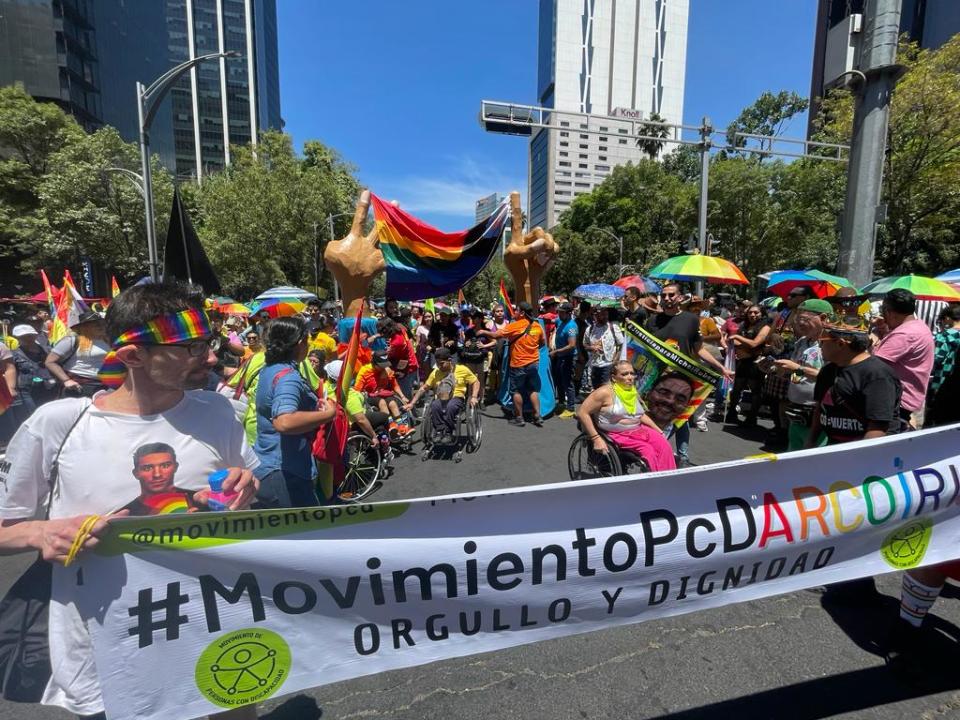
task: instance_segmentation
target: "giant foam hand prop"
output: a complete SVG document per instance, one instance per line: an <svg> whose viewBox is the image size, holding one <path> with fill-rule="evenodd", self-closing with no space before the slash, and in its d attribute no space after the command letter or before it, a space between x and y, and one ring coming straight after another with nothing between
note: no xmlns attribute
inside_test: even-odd
<svg viewBox="0 0 960 720"><path fill-rule="evenodd" d="M324 253L325 264L329 267L340 286L344 311L346 316L354 316L360 311L363 299L367 295L369 287L374 278L385 269L385 261L377 242L377 232L375 228L367 235L363 235L363 227L367 217L370 203L370 192L364 189L357 204L350 233L342 239L328 243Z"/></svg>
<svg viewBox="0 0 960 720"><path fill-rule="evenodd" d="M519 192L513 191L510 196L512 219L512 228L511 241L505 250L504 262L513 279L518 301L525 300L536 308L540 297L540 281L556 258L559 248L552 236L540 227L533 228L530 232L523 234L523 223Z"/></svg>

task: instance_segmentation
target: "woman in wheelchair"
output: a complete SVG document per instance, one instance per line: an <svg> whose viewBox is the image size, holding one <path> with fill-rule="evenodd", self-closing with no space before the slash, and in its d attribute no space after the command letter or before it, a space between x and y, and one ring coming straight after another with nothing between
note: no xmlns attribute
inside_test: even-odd
<svg viewBox="0 0 960 720"><path fill-rule="evenodd" d="M463 365L453 365L449 349L442 347L436 350L434 354L437 365L425 382L416 392L411 400L403 406L408 411L415 405L426 390L435 390L435 397L429 408L431 427L440 444L452 444L456 441L457 419L468 401L472 407L477 405L480 391L480 383L475 374ZM470 393L469 402L466 395L469 387Z"/></svg>
<svg viewBox="0 0 960 720"><path fill-rule="evenodd" d="M606 454L611 451L597 429L603 431L620 450L631 452L643 458L651 471L669 470L677 468L671 447L662 430L648 414L634 384L636 373L631 363L622 360L614 366L610 382L594 390L583 402L577 412L577 416L583 430L590 439L595 451Z"/></svg>

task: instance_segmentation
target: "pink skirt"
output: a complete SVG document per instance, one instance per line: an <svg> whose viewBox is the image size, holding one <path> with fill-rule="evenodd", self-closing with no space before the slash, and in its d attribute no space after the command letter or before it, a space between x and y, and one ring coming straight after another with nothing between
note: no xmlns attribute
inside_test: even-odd
<svg viewBox="0 0 960 720"><path fill-rule="evenodd" d="M635 428L624 431L611 431L607 433L616 445L624 450L630 451L642 457L647 463L651 471L659 471L677 469L672 448L668 440L659 432L645 425L641 425Z"/></svg>

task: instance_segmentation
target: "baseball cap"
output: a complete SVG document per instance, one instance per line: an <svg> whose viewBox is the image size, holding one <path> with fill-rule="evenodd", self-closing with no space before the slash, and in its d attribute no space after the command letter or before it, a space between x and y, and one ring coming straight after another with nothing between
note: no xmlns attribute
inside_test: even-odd
<svg viewBox="0 0 960 720"><path fill-rule="evenodd" d="M338 359L327 363L324 367L327 377L335 382L338 380L342 369L343 361Z"/></svg>
<svg viewBox="0 0 960 720"><path fill-rule="evenodd" d="M38 331L30 325L26 324L21 324L15 326L12 330L12 337L19 338L28 335L37 335Z"/></svg>
<svg viewBox="0 0 960 720"><path fill-rule="evenodd" d="M820 314L824 314L832 316L834 313L834 307L828 302L826 300L813 298L805 301L798 307L802 310L813 312Z"/></svg>
<svg viewBox="0 0 960 720"><path fill-rule="evenodd" d="M558 310L561 312L572 312L573 306L569 302L565 302L560 304Z"/></svg>
<svg viewBox="0 0 960 720"><path fill-rule="evenodd" d="M82 313L76 321L70 325L71 328L76 327L82 324L94 321L99 321L103 319L98 313L92 310L87 310Z"/></svg>
<svg viewBox="0 0 960 720"><path fill-rule="evenodd" d="M373 353L372 360L372 364L378 366L385 367L389 365L389 359L386 353L382 351L378 351Z"/></svg>
<svg viewBox="0 0 960 720"><path fill-rule="evenodd" d="M446 348L438 348L434 353L434 358L438 361L445 360L449 360L451 356L450 350Z"/></svg>
<svg viewBox="0 0 960 720"><path fill-rule="evenodd" d="M533 311L531 304L525 301L522 301L517 304L518 311L525 313L532 313Z"/></svg>

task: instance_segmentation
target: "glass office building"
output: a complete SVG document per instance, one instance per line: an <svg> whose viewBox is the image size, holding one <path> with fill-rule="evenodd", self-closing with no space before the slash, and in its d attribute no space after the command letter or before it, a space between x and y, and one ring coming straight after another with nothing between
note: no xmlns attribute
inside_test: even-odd
<svg viewBox="0 0 960 720"><path fill-rule="evenodd" d="M654 112L673 124L682 122L689 0L540 0L539 11L537 100L540 106L557 109L550 117L551 128L535 131L530 141L528 213L530 226L553 227L576 196L590 191L610 174L613 167L644 157L633 140L622 136L630 133L634 121L648 119Z"/></svg>
<svg viewBox="0 0 960 720"><path fill-rule="evenodd" d="M198 178L224 168L230 161L230 146L256 142L257 134L268 128L281 129L276 10L275 0L0 0L0 85L20 83L37 99L56 101L90 131L103 124L114 126L127 141L137 141L138 131L135 82L148 84L178 63L205 54L236 50L241 56L203 63L182 77L165 98L151 128L151 148L179 178Z"/></svg>

